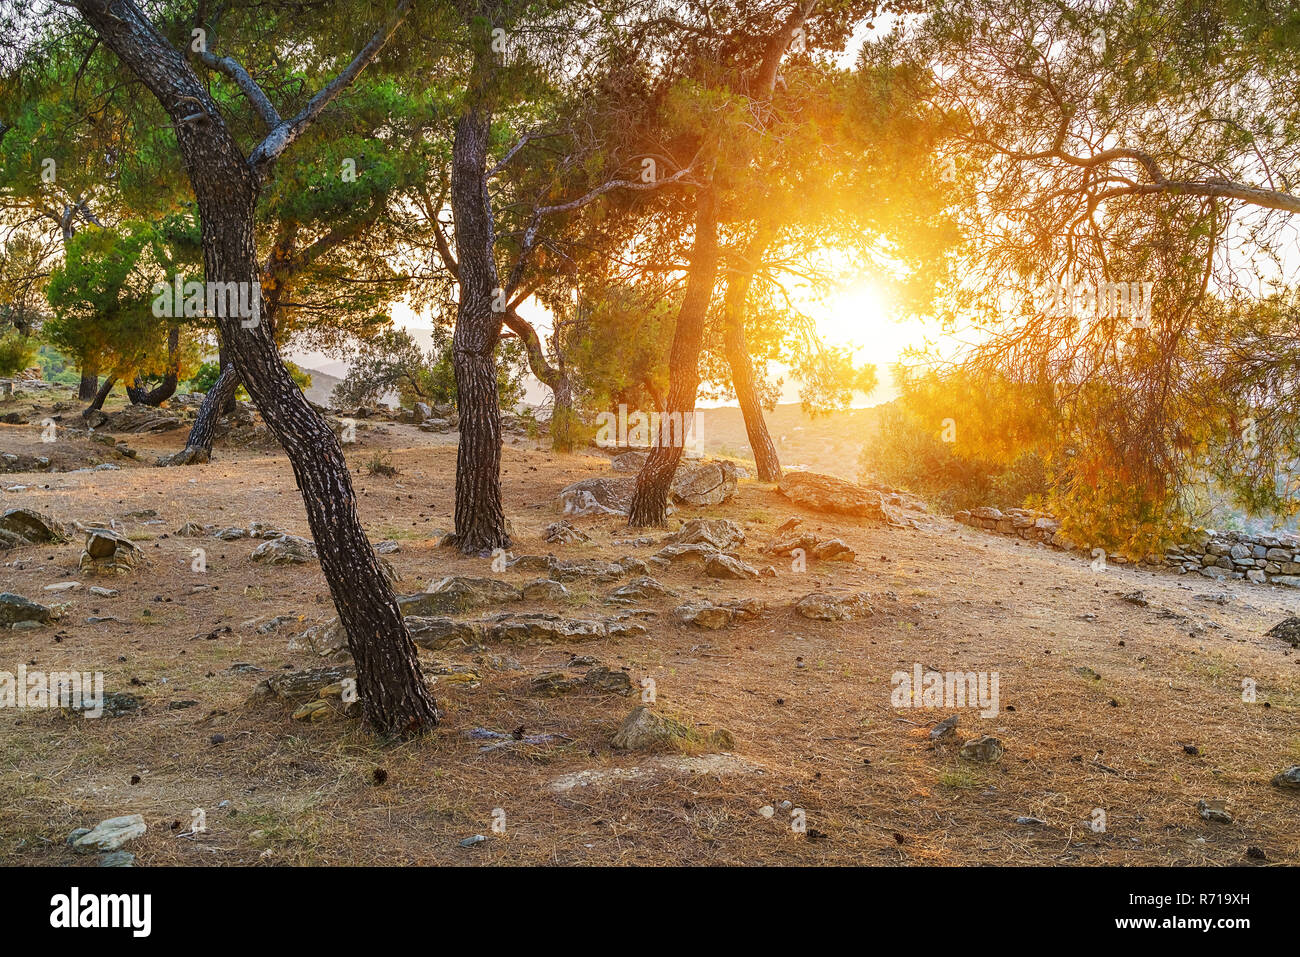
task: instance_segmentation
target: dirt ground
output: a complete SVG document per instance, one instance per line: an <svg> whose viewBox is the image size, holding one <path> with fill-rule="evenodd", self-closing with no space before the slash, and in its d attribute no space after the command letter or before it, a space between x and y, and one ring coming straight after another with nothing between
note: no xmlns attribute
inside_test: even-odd
<svg viewBox="0 0 1300 957"><path fill-rule="evenodd" d="M142 466L183 444L185 430L126 438L140 455L118 471L5 473L3 507L32 506L67 522L116 520L146 552L146 566L107 580L77 570L81 542L0 552L0 589L67 606L54 626L0 633L0 669L104 671L106 690L137 694L143 707L120 717L88 720L46 711L0 710L0 864L91 865L64 845L68 832L120 814L143 814L149 832L129 846L139 864L969 864L1300 864L1300 794L1269 786L1273 774L1300 761L1300 653L1263 632L1300 606L1299 592L1115 565L1097 573L1078 557L961 527L938 515L923 529L901 529L807 511L751 480L723 507L679 510L672 518L728 517L747 531L740 557L779 574L756 582L709 581L693 566L651 572L679 596L640 604L657 612L646 635L569 645L488 647L481 653L420 653L445 718L431 735L384 747L342 716L318 724L291 720L289 708L247 704L254 685L285 667L320 667L322 659L288 649L289 638L334 613L318 566L265 567L249 561L254 542L176 537L182 522L245 526L255 519L306 536L306 519L284 456L220 446L211 465L163 469ZM451 525L455 438L390 424L362 429L347 451L370 539L397 541L398 592L417 592L445 574L493 576L488 559L462 557L435 543ZM504 452L503 488L519 554L647 558L659 545L614 544L637 535L616 519L573 519L594 541L583 545L546 545L543 529L561 517L556 495L569 482L609 471L603 456L557 456L517 439ZM571 655L588 655L656 684L656 709L735 736L732 755L649 755L612 750L609 740L636 700L583 692L553 699L529 695L534 675L566 668ZM954 711L893 708L891 674L921 665L929 670L998 673L1001 711L991 718L961 710L959 740L992 733L1007 747L997 764L976 764L929 740L929 729ZM805 574L760 551L788 517L846 540L858 553L853 565L809 563ZM672 607L692 598L761 598L770 608L759 620L706 632L675 622ZM875 613L860 622L818 622L796 616L790 605L809 592L870 592ZM599 618L613 584L573 584L562 603L523 603L523 608ZM472 729L521 729L563 739L482 751ZM30 452L40 444L38 425L0 425L0 451ZM1236 819L1230 825L1201 819L1198 800L1226 798ZM382 448L399 474L384 478L364 468ZM190 835L192 809L204 808L208 831ZM207 572L191 571L191 548L207 549ZM83 588L53 595L42 586L73 579ZM120 590L112 599L88 594L94 583ZM1255 681L1257 701L1243 703L1242 680ZM296 619L264 633L258 628L280 614ZM498 575L519 585L537 573L505 571ZM1094 832L1095 808L1105 811L1106 830ZM1145 607L1120 596L1142 590ZM807 832L790 827L802 810ZM480 681L448 680L470 670Z"/></svg>

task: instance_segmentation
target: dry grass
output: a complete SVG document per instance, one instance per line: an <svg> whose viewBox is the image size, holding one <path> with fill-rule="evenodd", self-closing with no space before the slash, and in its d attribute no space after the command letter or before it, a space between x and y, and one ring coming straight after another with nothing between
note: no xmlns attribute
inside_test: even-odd
<svg viewBox="0 0 1300 957"><path fill-rule="evenodd" d="M62 844L67 831L115 814L143 813L150 832L132 846L142 864L759 864L1241 864L1251 844L1279 863L1300 862L1299 799L1268 786L1278 769L1300 759L1300 655L1262 633L1297 604L1294 592L1116 567L1097 575L1083 561L937 521L934 530L888 529L796 510L768 487L746 482L736 503L707 512L742 520L750 537L742 557L769 564L756 550L788 515L849 541L860 557L854 566L818 565L757 583L710 582L688 568L656 574L680 597L762 597L773 609L759 621L713 633L674 623L665 599L647 637L566 646L489 648L485 654L421 655L428 665L478 671L478 684L439 682L434 688L446 719L423 740L382 747L343 718L313 726L244 703L261 674L230 671L240 661L271 671L317 663L285 649L290 635L333 614L319 568L264 568L249 562L250 542L171 537L182 521L242 526L255 518L303 535L307 530L291 472L282 456L220 449L216 463L198 468L6 477L6 483L49 485L4 497L69 519L99 520L153 507L166 524L127 523L151 563L110 583L122 596L109 600L74 591L58 627L0 634L0 668L104 670L107 689L136 692L146 704L138 715L74 722L41 712L0 712L0 863L78 863ZM410 592L445 574L491 575L488 562L439 550L433 535L451 526L453 448L411 428L391 426L348 450L368 531L403 543L392 559ZM662 757L613 752L607 742L634 702L617 697L530 698L528 678L563 666L574 652L655 680L661 709L734 734L746 772L696 774L665 769ZM505 450L504 490L520 553L616 557L630 550L610 543L630 534L617 519L577 521L596 541L574 548L543 543L560 487L601 467L587 456L553 457L521 446ZM991 720L963 711L959 739L990 732L1006 742L1007 755L995 766L976 765L929 741L928 728L951 712L893 709L889 675L917 663L940 670L999 672L1002 711ZM39 599L44 583L76 578L77 544L5 554L4 587ZM793 616L788 605L807 591L863 589L877 596L875 616L859 623L820 623ZM479 752L467 729L563 734L562 743ZM555 612L601 614L607 586L577 585ZM1237 813L1233 826L1202 822L1195 807L1201 797L1228 797ZM558 793L550 785L561 775L587 769L627 773ZM183 434L130 439L146 453L175 448ZM366 464L384 450L399 475L366 475ZM194 807L206 808L208 832L184 838ZM805 812L811 837L792 833L786 803ZM256 627L280 613L302 618L264 635ZM207 574L190 572L190 548L207 548ZM489 655L513 655L524 670L493 669ZM1138 587L1152 602L1144 609L1117 598ZM1241 702L1244 677L1258 682L1258 704ZM1094 807L1108 815L1104 834L1088 828ZM505 811L505 835L491 833L494 809ZM125 623L85 624L89 615L118 615ZM490 839L469 849L458 842L476 833ZM1020 816L1044 819L1046 826L1016 825ZM2 444L24 427L0 426ZM1228 605L1197 600L1226 592Z"/></svg>

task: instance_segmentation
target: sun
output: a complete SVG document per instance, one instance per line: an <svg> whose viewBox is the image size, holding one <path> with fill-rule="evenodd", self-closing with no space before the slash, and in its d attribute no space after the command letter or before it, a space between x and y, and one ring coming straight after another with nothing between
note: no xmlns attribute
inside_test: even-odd
<svg viewBox="0 0 1300 957"><path fill-rule="evenodd" d="M856 361L887 365L896 361L907 347L923 343L925 330L921 322L914 320L899 321L897 307L886 290L869 279L862 279L848 285L810 309L821 337L829 345L847 347L852 350Z"/></svg>

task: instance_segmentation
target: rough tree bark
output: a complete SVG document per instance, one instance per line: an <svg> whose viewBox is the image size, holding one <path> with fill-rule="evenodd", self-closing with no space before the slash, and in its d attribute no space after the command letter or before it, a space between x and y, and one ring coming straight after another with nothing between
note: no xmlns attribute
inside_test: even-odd
<svg viewBox="0 0 1300 957"><path fill-rule="evenodd" d="M482 554L510 546L500 489L501 423L494 354L506 310L494 311L494 300L501 295L493 251L494 231L485 176L491 113L481 105L469 107L457 122L453 146L451 181L451 202L456 225L455 237L460 295L453 341L453 367L456 381L459 428L455 504L455 531L448 542L467 554Z"/></svg>
<svg viewBox="0 0 1300 957"><path fill-rule="evenodd" d="M708 310L716 281L719 257L717 196L713 185L702 187L698 195L694 238L686 290L677 321L669 357L670 383L665 405L667 418L679 413L683 422L693 413L700 380L698 361L703 342ZM682 436L678 435L667 443L658 436L637 479L629 512L629 526L662 526L666 524L668 497L673 477L683 452Z"/></svg>
<svg viewBox="0 0 1300 957"><path fill-rule="evenodd" d="M81 371L78 392L78 399L82 401L91 401L95 396L99 387L99 377L96 369L92 367L90 363L83 363Z"/></svg>
<svg viewBox="0 0 1300 957"><path fill-rule="evenodd" d="M222 366L217 380L205 395L190 431L184 449L162 459L159 463L166 466L174 466L206 463L210 461L216 428L223 413L230 411L226 406L233 406L235 393L240 382L238 371L232 362Z"/></svg>
<svg viewBox="0 0 1300 957"><path fill-rule="evenodd" d="M358 691L368 725L379 733L400 735L416 733L436 725L436 706L420 674L415 647L389 585L359 521L349 470L334 432L310 406L283 363L267 326L259 323L246 328L235 315L219 319L221 335L252 398L290 459L303 499L320 561L356 664ZM75 6L109 49L148 87L172 119L199 210L206 281L258 283L254 229L260 173L329 102L316 100L294 120L272 124L269 136L246 161L202 82L131 0L74 0ZM402 3L397 14L328 90L337 89L348 73L355 77L397 26L406 9Z"/></svg>
<svg viewBox="0 0 1300 957"><path fill-rule="evenodd" d="M752 360L748 347L745 328L746 304L759 261L774 236L774 231L763 225L748 245L744 258L728 276L724 304L724 352L731 371L734 390L743 415L744 423L760 481L777 482L783 477L778 454L765 422L762 405L756 387Z"/></svg>

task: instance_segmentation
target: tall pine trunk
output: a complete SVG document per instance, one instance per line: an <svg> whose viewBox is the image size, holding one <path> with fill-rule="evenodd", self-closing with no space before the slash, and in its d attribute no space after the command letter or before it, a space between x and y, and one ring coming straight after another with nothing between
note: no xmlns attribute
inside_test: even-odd
<svg viewBox="0 0 1300 957"><path fill-rule="evenodd" d="M481 554L509 546L500 487L502 436L494 351L500 334L504 311L493 252L494 234L485 175L491 115L482 107L469 107L457 122L452 155L451 192L458 262L459 296L453 343L453 366L457 389L459 424L455 501L455 531L449 542L467 554Z"/></svg>
<svg viewBox="0 0 1300 957"><path fill-rule="evenodd" d="M367 724L381 734L408 735L432 728L437 718L436 706L420 674L416 650L388 582L361 526L349 471L338 440L329 426L311 407L281 359L267 323L241 324L252 317L232 316L219 319L221 337L256 406L285 451L294 470L321 565L356 665L358 692ZM170 114L198 206L206 281L258 284L254 223L259 188L258 175L242 154L221 118L217 105L183 59L130 0L118 0L110 11L109 0L75 0L77 7L110 49L146 84Z"/></svg>
<svg viewBox="0 0 1300 957"><path fill-rule="evenodd" d="M750 243L744 259L728 277L724 305L724 352L731 371L734 391L741 409L749 443L754 457L759 479L765 482L779 482L782 475L778 454L765 422L762 406L755 384L753 365L746 338L745 324L747 300L758 264L773 235L769 229L762 228Z"/></svg>
<svg viewBox="0 0 1300 957"><path fill-rule="evenodd" d="M719 259L717 197L713 186L705 186L699 192L695 226L695 234L686 291L675 329L669 357L670 385L665 405L668 418L680 412L683 423L693 414L700 381L698 359L702 347L708 311L716 281ZM662 526L666 524L668 499L673 477L683 452L683 437L677 434L671 442L660 441L652 448L636 482L629 513L629 526Z"/></svg>
<svg viewBox="0 0 1300 957"><path fill-rule="evenodd" d="M94 398L99 388L99 377L96 369L90 362L86 361L82 365L78 390L78 400L89 402Z"/></svg>

